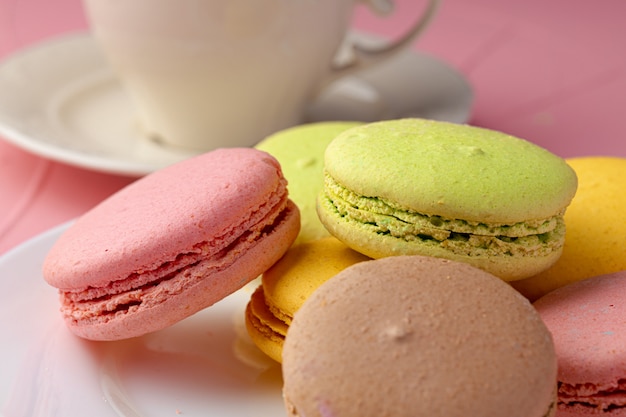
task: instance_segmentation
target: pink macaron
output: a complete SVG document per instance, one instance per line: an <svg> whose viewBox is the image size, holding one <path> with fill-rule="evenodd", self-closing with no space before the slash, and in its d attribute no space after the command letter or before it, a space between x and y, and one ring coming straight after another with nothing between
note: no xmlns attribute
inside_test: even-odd
<svg viewBox="0 0 626 417"><path fill-rule="evenodd" d="M626 416L626 270L591 278L556 289L537 300L534 305L553 336L558 363L558 417L611 416Z"/></svg>
<svg viewBox="0 0 626 417"><path fill-rule="evenodd" d="M107 199L81 217L61 236L48 253L43 266L44 279L51 285L59 289L62 315L70 330L80 337L95 340L116 340L138 336L167 327L222 299L261 274L279 259L296 238L300 225L298 208L288 199L287 184L277 160L265 152L248 148L229 148L216 150L181 162L142 178Z"/></svg>

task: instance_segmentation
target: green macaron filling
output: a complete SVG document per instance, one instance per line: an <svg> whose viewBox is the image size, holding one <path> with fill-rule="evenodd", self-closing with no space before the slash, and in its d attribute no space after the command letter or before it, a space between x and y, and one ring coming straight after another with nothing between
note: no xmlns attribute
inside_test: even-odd
<svg viewBox="0 0 626 417"><path fill-rule="evenodd" d="M409 242L421 243L440 246L460 255L477 256L484 255L489 252L496 252L500 255L525 256L530 254L540 256L546 255L562 247L565 233L565 227L563 219L563 211L549 218L529 220L510 224L496 223L491 224L459 219L451 219L436 215L419 213L390 201L381 198L358 195L335 181L330 175L325 174L325 190L320 202L325 208L355 227L380 235L386 235Z"/></svg>

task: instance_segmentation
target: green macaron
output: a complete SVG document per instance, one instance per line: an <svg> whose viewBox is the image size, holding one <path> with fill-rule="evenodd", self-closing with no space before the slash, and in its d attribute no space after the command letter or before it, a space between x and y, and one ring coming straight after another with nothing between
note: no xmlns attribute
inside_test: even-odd
<svg viewBox="0 0 626 417"><path fill-rule="evenodd" d="M300 210L301 218L301 228L296 243L306 242L329 236L329 234L320 222L316 212L316 199L323 186L324 151L329 144L339 133L363 123L350 121L330 121L304 124L282 130L269 136L257 144L256 148L267 152L276 158L281 165L283 173L288 182L290 199L295 202Z"/></svg>
<svg viewBox="0 0 626 417"><path fill-rule="evenodd" d="M358 126L339 134L325 149L324 190L319 196L317 206L319 218L328 231L354 249L373 258L412 254L440 257L472 264L508 281L526 278L548 268L561 256L565 232L563 216L576 191L577 181L576 174L563 159L532 143L500 132L471 126L421 119L399 119L379 122Z"/></svg>

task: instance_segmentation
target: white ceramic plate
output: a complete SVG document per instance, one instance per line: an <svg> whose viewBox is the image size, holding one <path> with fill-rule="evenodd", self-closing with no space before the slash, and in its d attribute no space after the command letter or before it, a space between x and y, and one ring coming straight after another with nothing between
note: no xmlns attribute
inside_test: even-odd
<svg viewBox="0 0 626 417"><path fill-rule="evenodd" d="M40 269L46 253L64 229L64 225L39 236L4 255L0 260L0 278L3 290L0 294L0 416L61 417L104 417L127 416L174 417L178 416L279 417L285 415L281 395L280 367L260 353L246 337L243 321L243 310L253 288L253 283L218 303L168 329L135 339L117 342L89 342L73 336L66 329L59 314L56 290L48 286L41 276Z"/></svg>
<svg viewBox="0 0 626 417"><path fill-rule="evenodd" d="M94 170L125 175L143 175L190 156L190 152L161 145L149 140L142 135L135 123L134 112L128 97L107 65L91 35L80 33L52 39L19 52L0 64L0 136L20 147L36 154L70 164ZM416 116L463 123L468 120L473 97L471 89L463 77L443 62L422 53L406 51L380 66L372 68L357 77L347 77L328 87L311 107L304 121L341 120L370 121L393 118ZM371 37L356 34L365 40Z"/></svg>

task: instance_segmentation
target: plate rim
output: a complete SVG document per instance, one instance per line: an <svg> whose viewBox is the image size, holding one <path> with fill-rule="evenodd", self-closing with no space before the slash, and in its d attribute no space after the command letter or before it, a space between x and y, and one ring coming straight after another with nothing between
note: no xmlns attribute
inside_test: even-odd
<svg viewBox="0 0 626 417"><path fill-rule="evenodd" d="M82 347L89 346L97 348L99 359L88 364L94 369L85 371L90 379L94 370L99 368L102 374L94 375L93 379L84 381L84 389L89 389L87 398L92 400L78 401L77 405L71 404L65 405L61 400L61 408L53 411L51 415L63 415L67 417L67 411L73 417L78 410L82 410L86 407L93 411L92 415L103 416L124 415L143 416L144 413L129 414L121 411L132 409L134 404L146 406L145 393L151 394L152 390L161 389L169 383L167 378L160 381L153 386L149 385L144 388L137 398L133 396L126 398L123 393L128 389L132 390L128 392L137 394L136 388L137 384L123 382L117 383L110 377L116 377L115 372L106 374L106 370L114 370L124 364L126 359L126 348L131 345L130 352L132 353L137 344L146 347L153 346L158 347L160 342L155 342L155 338L161 341L168 340L176 340L176 337L172 338L173 335L180 335L182 331L189 331L189 327L184 326L193 325L195 340L206 341L188 352L186 348L181 351L171 350L166 346L162 350L156 349L149 352L161 353L167 355L175 353L183 358L193 357L192 352L202 347L203 356L198 359L200 364L206 360L205 355L210 358L215 352L211 351L210 347L225 343L229 344L240 340L238 335L235 339L228 338L204 339L212 334L212 330L198 332L197 324L210 322L218 325L216 332L220 333L219 326L221 322L229 329L228 333L238 334L241 329L237 330L235 324L224 321L224 317L229 317L233 312L237 313L237 317L242 319L243 315L239 310L249 297L253 288L245 285L242 289L205 310L204 313L197 314L195 318L191 317L178 324L171 326L170 333L159 336L159 332L145 336L143 342L135 342L131 339L115 342L89 342L73 336L68 332L65 336L56 332L65 327L60 316L55 316L41 323L44 332L35 334L19 332L23 337L18 340L14 339L10 345L19 347L21 354L15 359L15 368L11 368L8 372L0 372L0 378L2 384L0 391L0 417L4 417L8 411L19 411L23 400L37 400L33 402L23 406L27 408L35 404L40 407L42 397L45 401L49 396L44 388L41 396L38 392L30 394L26 397L22 398L21 394L25 388L24 381L31 381L29 374L33 363L29 357L33 353L40 355L48 360L44 365L49 363L62 365L63 373L71 372L71 368L79 365L74 364L75 356L68 356L57 359L53 356L55 351L64 352L68 342L75 349L80 348L80 351L71 351L91 358L93 353L89 353L90 348L83 351ZM61 234L77 220L73 219L66 222L56 225L18 245L0 256L0 271L5 271L12 265L28 265L19 267L27 271L32 271L35 265L40 266L48 250L56 241ZM175 397L163 399L167 404L186 406L190 408L189 412L194 413L192 410L205 412L224 408L225 406L236 415L246 415L248 408L252 406L261 406L260 410L261 414L273 410L269 415L273 415L278 410L284 410L283 405L278 394L276 386L266 385L265 388L259 388L258 395L250 400L239 405L240 402L233 403L219 400L213 405L206 409L208 403L205 397L198 397L195 393L190 393L190 397L186 399ZM246 373L245 377L239 376L243 389L248 389L260 378L262 373L277 365L270 359L263 356L263 361L257 362L254 356L244 358L239 356L234 346L230 345L229 349L233 349L231 355L226 361L231 367L226 366L222 368L221 361L212 361L219 365L209 369L218 370L213 377L215 381L220 381L225 377L232 376L236 377L242 372ZM42 291L47 291L46 284L42 277L27 276L24 280L19 280L16 288L33 293L33 297L39 299L44 295ZM65 385L69 380L76 380L72 377L58 379L60 377L53 373L51 382L54 386ZM49 314L44 311L38 310L29 320L39 321L38 317ZM45 370L47 366L41 368L37 365L37 369L44 369L43 375L49 377L49 372ZM154 408L147 407L144 411L150 413L154 412ZM52 336L52 350L49 350L49 336ZM101 387L99 392L92 391L96 384ZM211 405L219 392L213 396L209 395ZM36 285L32 285L33 279L42 278ZM209 343L209 351L204 344L209 340L215 341ZM61 348L57 345L59 339L64 341ZM0 280L11 278L10 274L6 274ZM51 305L56 303L56 299L49 299ZM4 349L8 353L12 349L8 346ZM93 405L94 399L102 400L98 403ZM6 299L10 294L5 294L0 299ZM14 268L17 273L23 272L18 268ZM168 415L169 411L164 411L161 415ZM233 389L226 384L225 390ZM67 364L71 365L69 370L65 369ZM136 357L144 358L145 353ZM86 364L79 359L78 364ZM119 360L121 365L114 365ZM4 317L8 310L2 312ZM42 342L41 346L33 344ZM186 413L183 408L180 413ZM67 399L64 395L65 400L70 398L68 393ZM19 407L16 410L10 407ZM238 393L242 391L229 391ZM172 342L175 347L177 342ZM49 362L51 357L54 362ZM51 286L49 290L55 290ZM16 333L8 333L12 336ZM250 359L249 363L244 359ZM266 392L266 388L272 388ZM17 397L11 396L17 393ZM7 331L11 332L10 326ZM53 310L50 314L57 312ZM24 263L28 259L28 264ZM255 285L255 281L250 284ZM215 322L216 318L220 320Z"/></svg>

